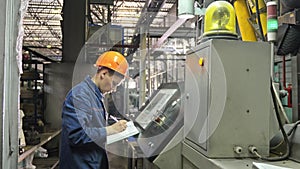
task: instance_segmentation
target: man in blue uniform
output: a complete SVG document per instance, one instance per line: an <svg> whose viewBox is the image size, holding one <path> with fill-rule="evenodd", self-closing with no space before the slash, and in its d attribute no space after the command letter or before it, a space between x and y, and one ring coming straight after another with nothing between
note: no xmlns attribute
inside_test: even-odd
<svg viewBox="0 0 300 169"><path fill-rule="evenodd" d="M96 74L92 77L88 76L80 83L71 89L67 95L63 105L62 114L62 130L60 148L60 169L108 169L108 161L105 146L107 136L113 134L120 132L126 129L126 120L121 120L109 126L106 126L107 114L104 106L103 99L104 95L109 92L116 89L116 88L124 78L128 69L128 64L124 56L117 52L109 51L102 54L97 60L95 65L98 69Z"/></svg>

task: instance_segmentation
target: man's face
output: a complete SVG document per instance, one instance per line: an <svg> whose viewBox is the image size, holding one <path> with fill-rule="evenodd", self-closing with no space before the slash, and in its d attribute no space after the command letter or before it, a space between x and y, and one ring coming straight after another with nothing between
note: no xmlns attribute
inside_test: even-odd
<svg viewBox="0 0 300 169"><path fill-rule="evenodd" d="M109 75L109 73L106 73L104 77L105 77L104 79L104 83L102 84L104 84L101 90L102 90L103 93L113 92L116 91L117 87L118 86L122 83L124 79L122 77L115 75Z"/></svg>

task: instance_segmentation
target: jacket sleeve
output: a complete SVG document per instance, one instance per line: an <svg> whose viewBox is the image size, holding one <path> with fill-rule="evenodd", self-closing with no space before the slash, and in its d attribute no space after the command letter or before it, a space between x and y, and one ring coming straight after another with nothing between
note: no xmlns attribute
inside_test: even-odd
<svg viewBox="0 0 300 169"><path fill-rule="evenodd" d="M100 146L104 145L106 141L106 137L107 135L105 127L105 121L102 115L104 111L102 107L95 105L93 105L89 97L80 95L75 96L71 95L66 100L63 107L62 119L63 121L63 127L66 129L69 141L72 146L88 146L95 143Z"/></svg>

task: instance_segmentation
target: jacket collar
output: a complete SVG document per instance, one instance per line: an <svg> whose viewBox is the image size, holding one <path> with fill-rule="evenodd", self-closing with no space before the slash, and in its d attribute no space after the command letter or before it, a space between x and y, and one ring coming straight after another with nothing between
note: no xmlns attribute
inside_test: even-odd
<svg viewBox="0 0 300 169"><path fill-rule="evenodd" d="M103 95L100 90L92 80L90 76L87 76L84 81L85 81L90 89L95 92L96 96L101 100L103 99Z"/></svg>

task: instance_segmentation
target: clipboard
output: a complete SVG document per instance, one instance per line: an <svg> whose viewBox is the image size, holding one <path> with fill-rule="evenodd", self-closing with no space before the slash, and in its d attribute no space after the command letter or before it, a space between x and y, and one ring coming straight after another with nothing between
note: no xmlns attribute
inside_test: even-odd
<svg viewBox="0 0 300 169"><path fill-rule="evenodd" d="M118 141L129 137L135 135L139 133L139 131L135 126L133 122L134 121L128 121L127 124L127 128L123 131L122 132L107 136L107 141L106 143L107 145Z"/></svg>

